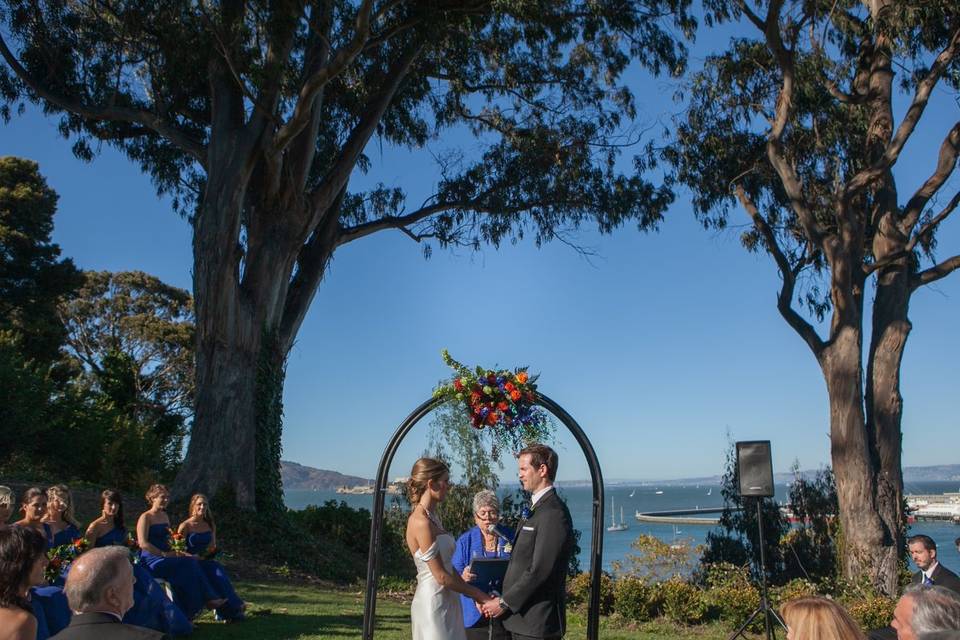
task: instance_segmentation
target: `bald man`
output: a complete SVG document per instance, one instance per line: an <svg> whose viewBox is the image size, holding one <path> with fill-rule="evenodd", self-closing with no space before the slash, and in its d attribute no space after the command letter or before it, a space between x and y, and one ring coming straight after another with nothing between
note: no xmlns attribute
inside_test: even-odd
<svg viewBox="0 0 960 640"><path fill-rule="evenodd" d="M51 640L169 640L168 636L157 631L122 623L122 617L133 605L134 576L127 549L119 546L108 546L87 551L74 561L69 571L64 588L70 607L74 614L68 627L54 636Z"/></svg>

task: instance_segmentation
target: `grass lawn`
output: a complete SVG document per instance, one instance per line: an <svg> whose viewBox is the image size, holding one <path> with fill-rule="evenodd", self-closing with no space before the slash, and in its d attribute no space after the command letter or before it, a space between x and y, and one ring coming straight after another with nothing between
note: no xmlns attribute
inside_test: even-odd
<svg viewBox="0 0 960 640"><path fill-rule="evenodd" d="M233 624L216 623L208 614L198 620L196 633L191 637L200 640L286 640L359 639L362 633L363 591L337 590L309 585L271 582L236 582L237 590L248 603L251 613L246 621ZM726 626L706 625L691 628L677 627L660 622L637 625L622 625L609 618L601 618L600 637L604 640L665 640L677 638L693 640L723 640L731 633ZM409 640L411 636L409 617L409 601L381 598L377 605L376 640ZM585 638L585 615L573 613L569 616L570 629L565 638L571 640Z"/></svg>

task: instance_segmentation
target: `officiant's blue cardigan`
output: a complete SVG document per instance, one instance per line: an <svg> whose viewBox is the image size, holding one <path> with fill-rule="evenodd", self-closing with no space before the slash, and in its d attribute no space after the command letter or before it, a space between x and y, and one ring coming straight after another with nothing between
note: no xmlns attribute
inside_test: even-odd
<svg viewBox="0 0 960 640"><path fill-rule="evenodd" d="M493 557L491 552L485 555L482 533L478 526L474 526L459 537L452 559L452 564L458 575L462 574L463 570L472 560L474 550L482 556ZM477 609L472 599L461 594L461 602L465 627L469 628L476 624L481 618L481 614ZM509 557L510 553L505 550L506 541L498 537L497 549L500 557ZM514 531L504 526L502 527L512 540L514 536Z"/></svg>

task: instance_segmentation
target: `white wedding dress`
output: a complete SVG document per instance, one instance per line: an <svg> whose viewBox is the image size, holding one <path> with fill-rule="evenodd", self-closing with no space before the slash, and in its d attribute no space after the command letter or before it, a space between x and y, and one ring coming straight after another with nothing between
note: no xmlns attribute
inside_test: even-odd
<svg viewBox="0 0 960 640"><path fill-rule="evenodd" d="M459 594L438 584L434 578L427 563L430 559L439 556L447 572L452 571L452 557L457 543L450 533L440 533L431 547L422 553L419 549L414 555L414 560L417 570L417 585L411 606L412 636L413 640L466 640L464 624Z"/></svg>

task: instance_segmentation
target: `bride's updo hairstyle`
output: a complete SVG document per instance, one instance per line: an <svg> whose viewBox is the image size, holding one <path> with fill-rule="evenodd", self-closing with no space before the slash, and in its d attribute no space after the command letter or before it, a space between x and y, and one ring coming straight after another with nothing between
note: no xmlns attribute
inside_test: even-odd
<svg viewBox="0 0 960 640"><path fill-rule="evenodd" d="M439 460L424 457L417 460L412 468L409 480L407 482L407 495L412 504L416 505L427 490L429 480L438 481L445 475L449 475L449 469L446 464Z"/></svg>

